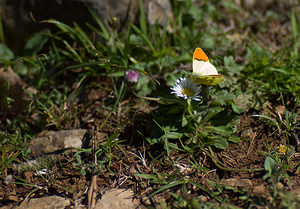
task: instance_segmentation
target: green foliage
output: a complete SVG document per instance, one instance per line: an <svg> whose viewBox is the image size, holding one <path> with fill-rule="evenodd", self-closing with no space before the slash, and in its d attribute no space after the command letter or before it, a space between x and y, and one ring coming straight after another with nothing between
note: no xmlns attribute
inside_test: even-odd
<svg viewBox="0 0 300 209"><path fill-rule="evenodd" d="M76 153L74 155L75 160L76 158L76 162L71 164L76 168L74 169L80 170L80 171L82 175L93 174L99 172L101 173L103 169L107 169L111 172L110 167L114 159L120 159L113 152L115 148L119 149L119 151L123 152L122 148L118 147L118 143L119 144L123 142L120 140L118 142L117 138L119 134L118 131L107 138L107 141L104 143L99 143L95 145L97 148L93 150L92 148L84 148L78 149ZM90 155L93 155L96 160L92 161L90 159Z"/></svg>
<svg viewBox="0 0 300 209"><path fill-rule="evenodd" d="M264 179L270 178L270 177L274 178L276 182L278 182L282 176L281 176L279 171L280 171L275 160L268 156L265 161L264 163L264 167L267 173L264 175Z"/></svg>
<svg viewBox="0 0 300 209"><path fill-rule="evenodd" d="M288 94L289 95L297 96L300 89L299 85L296 85L300 82L299 59L290 59L286 60L287 53L289 53L288 49L278 50L272 57L269 52L264 49L257 46L249 49L248 54L249 60L249 64L245 67L244 71L243 78L248 83L247 88L252 87L251 91L255 91L256 99L260 105L270 98L280 98L280 94L281 95L286 98Z"/></svg>
<svg viewBox="0 0 300 209"><path fill-rule="evenodd" d="M7 46L2 43L0 43L0 59L1 63L5 64L6 63L8 64L10 60L12 60L14 58L14 54Z"/></svg>
<svg viewBox="0 0 300 209"><path fill-rule="evenodd" d="M42 31L39 33L35 34L29 39L27 41L24 46L23 53L24 56L36 56L38 52L42 49L44 45L48 40L48 36L44 35L51 32L49 31L51 30L47 29L43 31Z"/></svg>
<svg viewBox="0 0 300 209"><path fill-rule="evenodd" d="M0 173L1 173L11 166L12 162L18 162L19 160L19 156L26 156L29 152L28 148L27 147L27 140L29 140L28 136L22 136L22 134L19 129L14 131L16 132L12 134L4 131L0 131Z"/></svg>
<svg viewBox="0 0 300 209"><path fill-rule="evenodd" d="M216 95L211 96L208 88L203 88L203 98L208 98L202 104L197 102L190 101L188 100L185 104L180 101L176 101L165 99L168 103L167 107L168 111L160 111L156 120L168 125L163 127L156 122L162 132L161 134L158 132L153 135L160 135L159 138L146 139L152 144L159 143L163 143L168 155L170 154L170 146L165 145L171 144L174 149L179 149L177 145L183 138L185 142L183 149L189 152L196 152L198 148L212 145L220 149L227 149L229 141L234 142L239 142L236 138L232 137L236 130L236 126L239 122L238 114L243 110L237 106L233 101L234 95L229 93L225 90L215 93ZM209 98L211 98L211 102L208 102ZM189 135L189 139L185 137ZM170 135L171 131L172 129L172 134Z"/></svg>

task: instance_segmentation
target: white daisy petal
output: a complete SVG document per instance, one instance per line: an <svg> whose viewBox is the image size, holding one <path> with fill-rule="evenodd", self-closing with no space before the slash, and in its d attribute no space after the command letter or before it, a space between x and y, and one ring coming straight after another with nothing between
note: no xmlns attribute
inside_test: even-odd
<svg viewBox="0 0 300 209"><path fill-rule="evenodd" d="M196 101L201 101L201 97L199 95L201 87L196 85L191 79L183 77L182 77L178 79L173 87L171 87L171 94L175 94L176 96L181 97L185 99L192 99Z"/></svg>

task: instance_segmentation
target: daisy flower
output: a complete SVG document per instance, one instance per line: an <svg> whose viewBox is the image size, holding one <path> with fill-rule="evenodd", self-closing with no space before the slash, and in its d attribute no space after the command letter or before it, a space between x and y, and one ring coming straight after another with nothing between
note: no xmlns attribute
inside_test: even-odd
<svg viewBox="0 0 300 209"><path fill-rule="evenodd" d="M192 99L196 101L201 101L201 99L199 95L200 91L200 87L193 83L191 79L183 77L180 78L176 80L175 86L171 87L171 94L176 94L176 96L181 97L185 99Z"/></svg>

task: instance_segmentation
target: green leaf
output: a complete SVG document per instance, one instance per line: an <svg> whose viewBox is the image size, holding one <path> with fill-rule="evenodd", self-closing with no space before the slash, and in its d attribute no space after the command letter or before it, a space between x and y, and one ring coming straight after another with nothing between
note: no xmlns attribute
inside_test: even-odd
<svg viewBox="0 0 300 209"><path fill-rule="evenodd" d="M48 20L46 20L41 23L48 23L56 25L60 30L68 34L68 35L72 36L77 33L75 32L77 31L75 31L68 25L56 20L52 19Z"/></svg>
<svg viewBox="0 0 300 209"><path fill-rule="evenodd" d="M152 43L146 35L138 28L134 25L131 25L131 26L133 29L144 41L151 49L155 57L156 55L157 57L157 52L154 47Z"/></svg>
<svg viewBox="0 0 300 209"><path fill-rule="evenodd" d="M148 174L134 174L134 175L144 179L151 180L151 179L155 179L156 178L152 175Z"/></svg>
<svg viewBox="0 0 300 209"><path fill-rule="evenodd" d="M182 127L185 127L188 123L188 121L186 117L185 116L184 114L182 118L182 124L181 122Z"/></svg>
<svg viewBox="0 0 300 209"><path fill-rule="evenodd" d="M147 30L146 17L144 11L143 1L142 0L138 0L139 12L140 16L139 14L139 21L141 29L143 33L144 34L146 35L147 34Z"/></svg>
<svg viewBox="0 0 300 209"><path fill-rule="evenodd" d="M295 12L292 12L291 14L291 18L292 32L292 36L295 41L297 39L298 29L298 25L296 19L297 19L296 16Z"/></svg>
<svg viewBox="0 0 300 209"><path fill-rule="evenodd" d="M110 36L109 33L109 32L106 28L105 26L96 14L90 9L89 11L92 16L97 23L101 31L100 33L98 30L96 32L106 40L108 40Z"/></svg>
<svg viewBox="0 0 300 209"><path fill-rule="evenodd" d="M217 148L221 149L225 149L228 148L228 141L226 139L222 138L217 138L213 140L214 144L213 145Z"/></svg>
<svg viewBox="0 0 300 209"><path fill-rule="evenodd" d="M167 138L172 139L177 139L181 137L183 135L181 133L173 132L167 132L167 134L166 132L164 136Z"/></svg>
<svg viewBox="0 0 300 209"><path fill-rule="evenodd" d="M5 45L1 43L0 44L0 60L10 60L14 58L14 53Z"/></svg>
<svg viewBox="0 0 300 209"><path fill-rule="evenodd" d="M205 124L207 122L219 113L225 109L222 107L210 107L208 110L207 114L205 115L201 121L202 124Z"/></svg>
<svg viewBox="0 0 300 209"><path fill-rule="evenodd" d="M138 93L144 96L150 94L152 90L151 85L152 82L150 78L149 77L142 74L141 75L139 81L136 87L136 89L140 92Z"/></svg>
<svg viewBox="0 0 300 209"><path fill-rule="evenodd" d="M231 102L235 97L236 96L232 93L230 93L226 90L222 90L218 92L214 95L213 96L214 99L216 103L217 103L221 105L225 105L226 103L226 102L230 101Z"/></svg>
<svg viewBox="0 0 300 209"><path fill-rule="evenodd" d="M170 156L170 148L169 143L167 138L165 138L164 141L164 147L167 152L167 155Z"/></svg>
<svg viewBox="0 0 300 209"><path fill-rule="evenodd" d="M243 108L237 105L233 102L232 101L231 105L234 112L238 114L240 114L245 110Z"/></svg>
<svg viewBox="0 0 300 209"><path fill-rule="evenodd" d="M230 126L205 126L205 130L212 133L217 134L224 136L227 136L233 133L234 133L234 129L233 131L231 127L230 129Z"/></svg>
<svg viewBox="0 0 300 209"><path fill-rule="evenodd" d="M150 193L149 198L163 191L168 189L179 185L185 183L182 181L179 181L172 183L162 186L157 190L151 194Z"/></svg>
<svg viewBox="0 0 300 209"><path fill-rule="evenodd" d="M80 172L84 177L86 174L86 172L84 168L81 168Z"/></svg>
<svg viewBox="0 0 300 209"><path fill-rule="evenodd" d="M26 42L24 46L23 53L26 56L33 56L37 54L43 47L44 45L48 40L48 36L45 35L45 33L50 33L50 31L51 30L47 29L39 33L34 34L31 38L29 38L27 42Z"/></svg>
<svg viewBox="0 0 300 209"><path fill-rule="evenodd" d="M228 72L234 73L239 75L240 73L240 71L242 71L244 67L241 65L239 65L235 62L233 57L231 56L225 56L223 60L224 60L224 65L227 73Z"/></svg>
<svg viewBox="0 0 300 209"><path fill-rule="evenodd" d="M276 172L277 172L278 169L277 168L276 161L272 158L269 156L268 156L265 161L264 163L264 167L267 173L262 177L265 179L266 179L270 177L272 177L272 175Z"/></svg>
<svg viewBox="0 0 300 209"><path fill-rule="evenodd" d="M63 40L63 42L68 50L70 51L72 55L77 58L78 62L82 64L83 62L83 61L81 57L73 47L72 49L72 46L65 40Z"/></svg>
<svg viewBox="0 0 300 209"><path fill-rule="evenodd" d="M114 139L115 139L119 136L119 132L116 132L112 134L107 140L106 145L107 147L111 146Z"/></svg>
<svg viewBox="0 0 300 209"><path fill-rule="evenodd" d="M228 139L228 141L235 143L240 143L240 137L236 136L230 136Z"/></svg>

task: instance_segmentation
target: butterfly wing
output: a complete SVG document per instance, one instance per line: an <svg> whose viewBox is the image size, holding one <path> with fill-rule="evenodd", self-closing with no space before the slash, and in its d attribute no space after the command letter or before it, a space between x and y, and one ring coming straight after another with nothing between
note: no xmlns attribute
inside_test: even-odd
<svg viewBox="0 0 300 209"><path fill-rule="evenodd" d="M195 60L193 62L193 73L195 73L201 75L218 75L218 73L215 67L216 66L214 66L209 62L207 62Z"/></svg>
<svg viewBox="0 0 300 209"><path fill-rule="evenodd" d="M210 63L208 58L207 56L201 48L196 48L193 55L193 72L191 76L190 76L193 81L198 84L211 85L216 85L224 80L223 76L218 74L218 73L215 67Z"/></svg>
<svg viewBox="0 0 300 209"><path fill-rule="evenodd" d="M224 77L221 75L212 75L200 76L196 74L192 74L190 77L193 81L193 82L197 84L210 85L216 85L221 82L224 81Z"/></svg>
<svg viewBox="0 0 300 209"><path fill-rule="evenodd" d="M209 62L209 60L207 56L204 51L200 48L196 48L193 54L193 61L196 60L200 61Z"/></svg>

